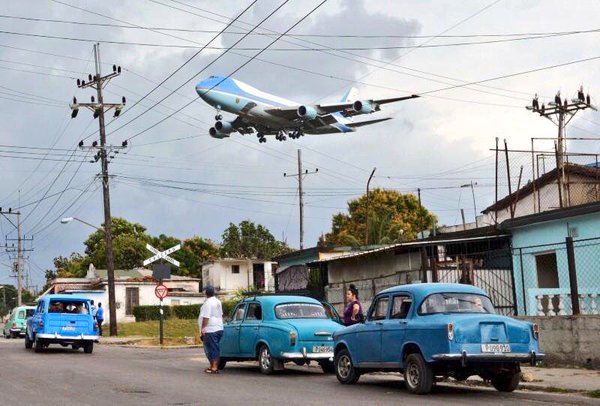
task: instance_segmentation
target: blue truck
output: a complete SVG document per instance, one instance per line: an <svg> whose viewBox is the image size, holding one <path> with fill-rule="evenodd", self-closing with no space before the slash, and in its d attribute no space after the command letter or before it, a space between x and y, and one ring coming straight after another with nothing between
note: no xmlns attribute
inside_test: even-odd
<svg viewBox="0 0 600 406"><path fill-rule="evenodd" d="M84 352L89 354L93 352L94 343L98 338L98 328L93 316L90 299L70 294L43 295L38 301L33 316L27 319L25 339L25 348L29 349L34 348L35 352L41 352L51 344L59 344L64 347L71 345L74 351L83 348Z"/></svg>

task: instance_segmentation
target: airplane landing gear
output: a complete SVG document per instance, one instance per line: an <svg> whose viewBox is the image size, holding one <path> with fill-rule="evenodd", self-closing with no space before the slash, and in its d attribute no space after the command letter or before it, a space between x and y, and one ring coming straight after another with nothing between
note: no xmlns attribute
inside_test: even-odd
<svg viewBox="0 0 600 406"><path fill-rule="evenodd" d="M221 106L219 105L216 106L216 111L215 120L217 121L221 121L223 117L222 116L220 113Z"/></svg>
<svg viewBox="0 0 600 406"><path fill-rule="evenodd" d="M257 137L259 141L259 143L265 143L266 141L266 139L263 133L259 132L257 133Z"/></svg>
<svg viewBox="0 0 600 406"><path fill-rule="evenodd" d="M279 141L285 141L287 139L285 131L279 131L275 138Z"/></svg>
<svg viewBox="0 0 600 406"><path fill-rule="evenodd" d="M290 134L290 138L295 139L297 139L304 135L300 129L294 131Z"/></svg>

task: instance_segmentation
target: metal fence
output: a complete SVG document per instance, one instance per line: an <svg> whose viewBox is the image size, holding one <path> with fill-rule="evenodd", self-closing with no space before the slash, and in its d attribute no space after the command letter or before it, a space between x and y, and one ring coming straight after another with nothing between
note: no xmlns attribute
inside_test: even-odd
<svg viewBox="0 0 600 406"><path fill-rule="evenodd" d="M580 314L600 314L600 237L585 239L574 239L568 236L565 241L549 244L513 248L513 260L515 272L515 290L518 313L535 316L575 315Z"/></svg>

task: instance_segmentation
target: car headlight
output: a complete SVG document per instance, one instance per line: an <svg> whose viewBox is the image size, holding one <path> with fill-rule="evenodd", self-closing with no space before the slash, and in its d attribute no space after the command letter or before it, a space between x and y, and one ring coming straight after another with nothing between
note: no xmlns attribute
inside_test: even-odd
<svg viewBox="0 0 600 406"><path fill-rule="evenodd" d="M448 340L453 340L454 336L454 327L453 323L449 323L448 322L447 327Z"/></svg>
<svg viewBox="0 0 600 406"><path fill-rule="evenodd" d="M292 330L289 334L290 344L291 346L295 346L296 344L296 340L297 336L295 332L293 331Z"/></svg>
<svg viewBox="0 0 600 406"><path fill-rule="evenodd" d="M533 334L534 338L537 340L539 340L539 325L536 323L535 322L532 326Z"/></svg>

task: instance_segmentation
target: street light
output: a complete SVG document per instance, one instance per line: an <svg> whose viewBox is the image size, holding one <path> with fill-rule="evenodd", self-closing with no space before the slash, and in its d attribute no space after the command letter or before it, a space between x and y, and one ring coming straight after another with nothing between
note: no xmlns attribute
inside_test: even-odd
<svg viewBox="0 0 600 406"><path fill-rule="evenodd" d="M110 336L117 336L116 306L114 276L114 260L112 250L109 250L109 240L112 241L112 237L106 229L94 225L76 217L66 217L59 220L63 224L67 224L75 220L98 230L104 232L105 238L107 242L106 254L107 270L109 305L109 320Z"/></svg>

